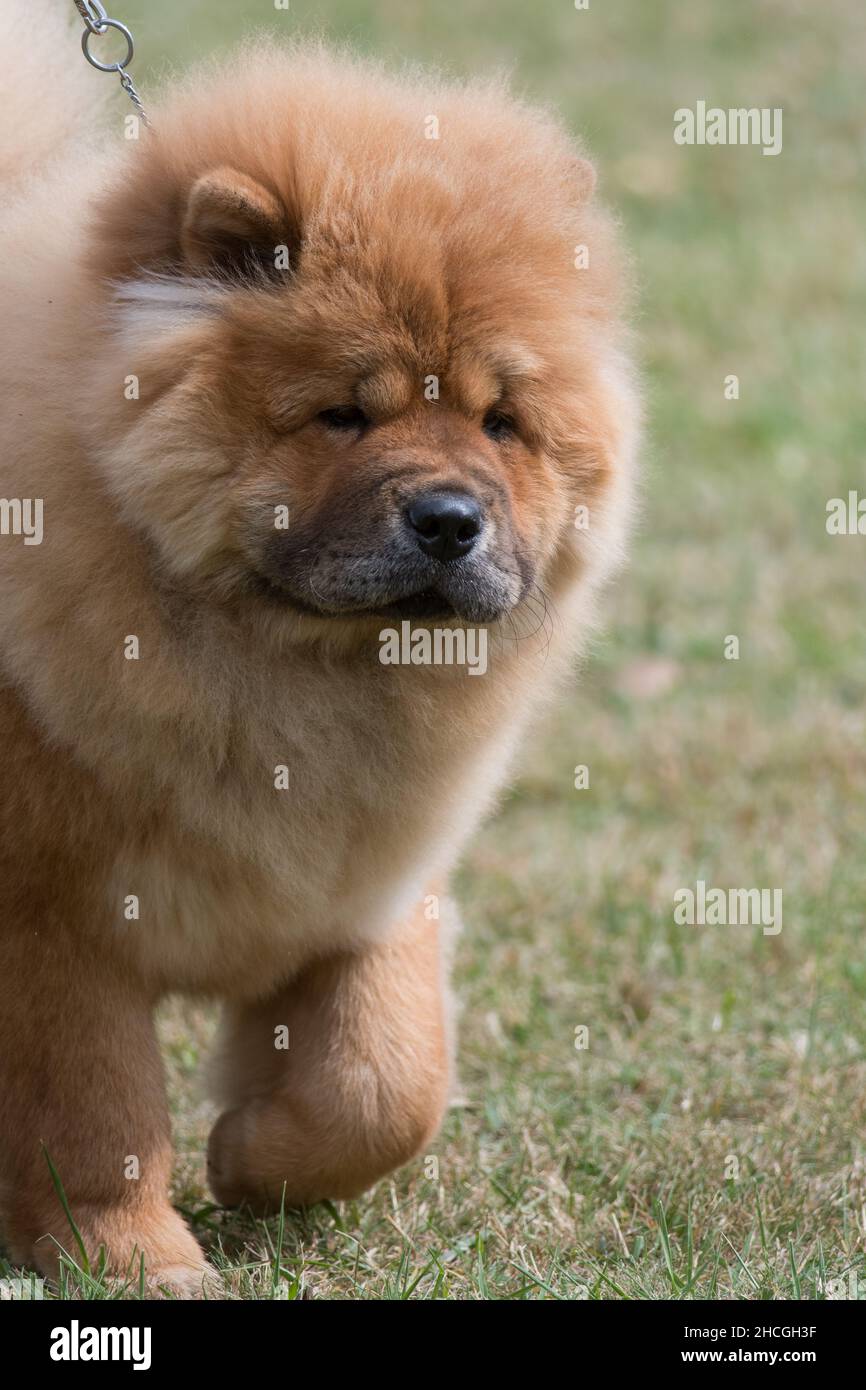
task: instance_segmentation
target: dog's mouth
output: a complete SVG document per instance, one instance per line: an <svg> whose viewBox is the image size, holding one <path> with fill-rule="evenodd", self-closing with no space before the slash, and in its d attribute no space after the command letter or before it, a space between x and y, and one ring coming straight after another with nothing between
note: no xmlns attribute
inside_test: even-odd
<svg viewBox="0 0 866 1390"><path fill-rule="evenodd" d="M426 620L457 618L461 616L452 602L435 588L429 587L373 605L348 604L339 606L324 606L300 596L263 574L256 572L253 577L253 588L263 597L309 616L346 619L359 618L421 619Z"/></svg>
<svg viewBox="0 0 866 1390"><path fill-rule="evenodd" d="M480 563L473 557L444 564L419 556L392 556L386 550L344 557L326 550L311 564L308 549L299 545L294 551L270 549L248 573L251 589L271 603L317 619L414 621L426 624L446 622L472 625L494 623L518 604L527 591L531 577L518 562L507 567L487 558Z"/></svg>
<svg viewBox="0 0 866 1390"><path fill-rule="evenodd" d="M425 619L459 617L455 606L435 588L427 588L408 595L384 606L381 610L382 615L403 619L421 618Z"/></svg>

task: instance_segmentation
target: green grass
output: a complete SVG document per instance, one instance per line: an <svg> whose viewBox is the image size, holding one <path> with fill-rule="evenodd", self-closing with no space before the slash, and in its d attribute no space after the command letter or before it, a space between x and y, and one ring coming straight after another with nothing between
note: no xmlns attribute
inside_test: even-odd
<svg viewBox="0 0 866 1390"><path fill-rule="evenodd" d="M177 1134L175 1197L223 1275L226 1296L245 1298L816 1298L823 1280L856 1274L866 1297L866 957L862 946L866 897L866 649L863 642L865 538L829 538L824 527L826 499L866 485L865 315L862 77L866 50L859 0L594 3L582 14L564 0L538 7L516 0L345 2L326 6L330 32L386 54L431 59L471 71L505 59L522 87L558 106L592 142L605 195L621 210L640 280L640 339L650 420L644 514L629 570L609 596L607 626L572 694L526 752L521 780L470 850L458 884L467 924L459 955L461 1094L430 1154L438 1158L438 1181L417 1161L363 1199L264 1224L213 1208L205 1191L203 1153L212 1113L196 1087L215 1021L209 1010L173 1004L163 1017ZM264 4L124 0L113 8L135 29L143 95L167 57L182 63L264 21L294 32L325 22L317 4L294 0L287 16ZM673 110L701 98L723 106L782 106L785 150L774 160L751 148L678 148L672 141ZM717 886L779 885L784 891L784 930L772 938L751 927L674 927L672 892L701 878ZM575 764L590 766L590 789L573 790ZM740 401L723 399L723 378L740 376ZM725 635L740 636L740 660L723 659ZM589 1027L589 1050L575 1051L576 1026Z"/></svg>

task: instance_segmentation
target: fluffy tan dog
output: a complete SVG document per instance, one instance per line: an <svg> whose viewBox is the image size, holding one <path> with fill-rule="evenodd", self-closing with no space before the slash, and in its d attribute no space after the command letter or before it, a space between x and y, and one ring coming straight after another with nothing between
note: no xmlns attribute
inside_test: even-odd
<svg viewBox="0 0 866 1390"><path fill-rule="evenodd" d="M553 117L511 99L500 83L457 85L418 72L400 77L320 48L256 49L193 79L153 113L154 131L128 141L68 127L82 96L111 83L86 69L66 32L54 39L72 83L61 104L45 57L8 75L1 164L10 196L3 223L0 455L0 1203L10 1258L52 1274L71 1237L42 1149L50 1154L87 1247L122 1272L142 1252L150 1280L190 1291L202 1280L203 1255L168 1199L172 1144L152 1011L169 991L223 1000L226 1014L215 1074L223 1111L209 1142L210 1183L219 1200L263 1207L354 1195L429 1145L447 1102L452 1049L446 976L455 923L446 884L463 845L505 778L517 739L589 631L596 590L622 552L637 418L618 307L622 278L609 219L593 204L593 172ZM413 661L383 661L394 628Z"/></svg>

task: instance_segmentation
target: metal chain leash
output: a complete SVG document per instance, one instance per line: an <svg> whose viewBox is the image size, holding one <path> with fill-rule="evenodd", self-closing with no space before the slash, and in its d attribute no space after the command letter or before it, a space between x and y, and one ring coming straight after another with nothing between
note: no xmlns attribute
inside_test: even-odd
<svg viewBox="0 0 866 1390"><path fill-rule="evenodd" d="M133 80L126 70L134 55L134 42L130 30L123 24L107 16L107 12L99 0L74 0L74 4L85 24L82 40L82 50L88 62L97 69L104 72L117 72L121 85L135 107L145 127L152 128ZM121 60L110 64L102 63L89 52L90 37L103 35L110 29L115 29L124 36L127 47L126 56Z"/></svg>

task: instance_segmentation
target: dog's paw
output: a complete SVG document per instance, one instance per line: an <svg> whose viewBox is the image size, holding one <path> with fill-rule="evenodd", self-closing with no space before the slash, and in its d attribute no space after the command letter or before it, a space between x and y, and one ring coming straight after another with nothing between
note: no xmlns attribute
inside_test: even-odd
<svg viewBox="0 0 866 1390"><path fill-rule="evenodd" d="M185 1264L156 1268L150 1271L145 1268L145 1288L147 1297L157 1299L194 1300L216 1299L222 1296L219 1276L213 1267L203 1260L195 1267Z"/></svg>
<svg viewBox="0 0 866 1390"><path fill-rule="evenodd" d="M258 1214L266 1214L272 1207L272 1202L262 1181L252 1179L246 1158L245 1107L223 1112L216 1123L209 1138L207 1157L207 1170L209 1186L217 1201L224 1207L248 1206Z"/></svg>
<svg viewBox="0 0 866 1390"><path fill-rule="evenodd" d="M87 1255L91 1279L95 1270L100 1270L100 1277L133 1296L143 1285L145 1298L197 1299L216 1291L216 1274L181 1218L168 1204L113 1208L79 1207L74 1213L78 1233ZM67 1283L79 1283L77 1272L83 1265L81 1249L68 1226L57 1226L30 1238L17 1238L11 1245L12 1262L36 1269L42 1276L56 1282L64 1270Z"/></svg>

